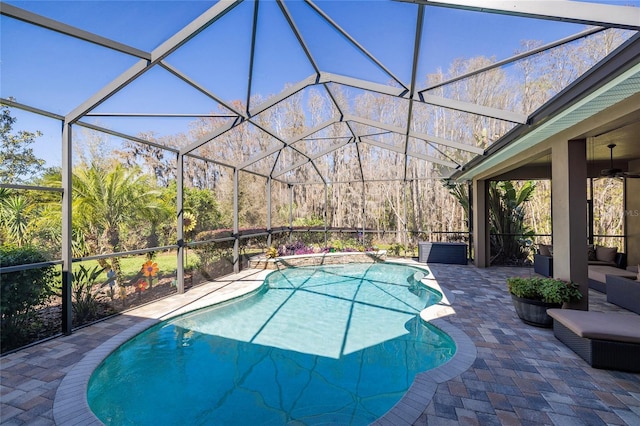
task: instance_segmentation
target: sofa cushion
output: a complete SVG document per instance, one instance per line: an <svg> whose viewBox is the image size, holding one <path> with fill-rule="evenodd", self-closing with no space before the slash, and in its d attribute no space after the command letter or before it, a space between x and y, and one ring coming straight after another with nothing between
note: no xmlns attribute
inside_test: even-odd
<svg viewBox="0 0 640 426"><path fill-rule="evenodd" d="M632 279L635 279L636 273L612 266L604 265L589 265L588 270L588 278L602 283L606 283L606 275L614 275Z"/></svg>
<svg viewBox="0 0 640 426"><path fill-rule="evenodd" d="M611 262L615 262L617 251L617 247L612 247L596 246L596 259L599 261Z"/></svg>
<svg viewBox="0 0 640 426"><path fill-rule="evenodd" d="M633 278L629 279L623 277L611 275L606 275L606 284L607 302L612 303L633 312L640 314L640 283L634 280Z"/></svg>
<svg viewBox="0 0 640 426"><path fill-rule="evenodd" d="M548 309L547 314L552 317L554 321L558 321L577 335L584 338L633 343L640 343L640 315L630 313L585 311L565 309Z"/></svg>
<svg viewBox="0 0 640 426"><path fill-rule="evenodd" d="M545 256L552 256L552 246L550 245L543 244L539 244L539 254Z"/></svg>
<svg viewBox="0 0 640 426"><path fill-rule="evenodd" d="M588 259L590 261L595 261L597 260L596 253L596 246L592 244L589 244L587 247Z"/></svg>
<svg viewBox="0 0 640 426"><path fill-rule="evenodd" d="M588 261L588 265L596 265L607 266L611 266L616 267L616 263L615 262L611 262L594 260L595 261Z"/></svg>

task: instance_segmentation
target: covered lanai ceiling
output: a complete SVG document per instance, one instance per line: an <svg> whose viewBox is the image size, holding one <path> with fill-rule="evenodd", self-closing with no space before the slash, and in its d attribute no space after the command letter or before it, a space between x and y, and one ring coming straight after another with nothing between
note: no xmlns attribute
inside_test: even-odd
<svg viewBox="0 0 640 426"><path fill-rule="evenodd" d="M533 113L523 106L526 102L507 103L499 92L510 78L524 86L523 68L541 55L567 55L565 49L601 35L606 28L621 30L620 43L640 31L640 9L617 2L535 1L306 1L132 2L2 2L2 102L118 138L160 147L197 160L207 161L290 183L429 179L449 177L518 126L526 125ZM346 176L337 173L337 160L358 163L356 175ZM534 69L534 75L558 73L558 69Z"/></svg>

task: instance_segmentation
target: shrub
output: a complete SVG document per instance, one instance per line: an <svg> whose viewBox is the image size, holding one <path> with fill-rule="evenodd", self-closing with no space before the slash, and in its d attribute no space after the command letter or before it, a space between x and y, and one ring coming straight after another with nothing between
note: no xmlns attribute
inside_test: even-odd
<svg viewBox="0 0 640 426"><path fill-rule="evenodd" d="M507 279L508 291L512 294L521 298L539 300L548 303L565 303L579 300L583 297L576 283L566 281L552 278L532 277L511 277Z"/></svg>
<svg viewBox="0 0 640 426"><path fill-rule="evenodd" d="M2 346L3 351L18 347L28 342L29 334L36 324L35 309L48 301L53 294L58 276L53 266L0 274L0 306L1 318L0 322ZM0 247L0 264L5 267L43 262L47 261L45 255L38 249L31 247L14 247L5 245Z"/></svg>
<svg viewBox="0 0 640 426"><path fill-rule="evenodd" d="M84 265L79 265L79 268L73 273L72 290L72 305L76 323L80 325L95 318L97 315L99 307L101 303L98 299L99 293L94 290L94 286L98 278L104 269L97 265L90 269L85 268Z"/></svg>
<svg viewBox="0 0 640 426"><path fill-rule="evenodd" d="M230 257L233 249L234 243L233 239L228 241L216 242L198 245L192 249L198 254L202 268L209 268L218 260L225 257ZM225 238L232 235L231 231L227 230L216 230L212 231L206 231L196 234L196 241L208 241L219 238Z"/></svg>

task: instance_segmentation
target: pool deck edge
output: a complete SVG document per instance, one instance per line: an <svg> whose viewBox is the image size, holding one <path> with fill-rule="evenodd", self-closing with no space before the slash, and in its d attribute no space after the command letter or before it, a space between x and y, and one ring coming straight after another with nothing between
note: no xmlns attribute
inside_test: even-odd
<svg viewBox="0 0 640 426"><path fill-rule="evenodd" d="M103 424L90 409L87 398L88 383L93 372L102 361L125 342L161 321L217 303L229 301L256 291L262 286L264 279L272 271L246 270L240 273L227 276L220 280L208 283L195 288L184 294L177 294L148 305L127 312L122 315L150 317L119 333L89 352L66 374L57 390L53 405L53 414L54 422L59 425L71 425L75 424L90 425L99 425Z"/></svg>
<svg viewBox="0 0 640 426"><path fill-rule="evenodd" d="M92 374L102 361L125 342L161 321L217 303L228 301L257 291L262 285L266 276L273 271L267 270L245 270L240 273L227 276L221 279L195 288L184 294L177 294L153 303L128 312L122 315L138 316L148 318L119 333L89 352L66 374L57 390L53 405L53 417L56 424L63 425L101 425L102 423L90 409L87 398L88 383ZM464 372L472 365L477 353L476 347L468 336L459 329L442 318L455 313L452 307L455 295L447 289L440 286L434 278L427 265L414 262L392 262L421 268L430 272L423 280L424 284L429 286L444 294L441 302L427 308L420 313L421 318L442 330L452 338L456 345L456 351L453 357L443 365L417 375L414 381L403 397L384 415L373 423L377 425L391 425L413 424L423 412L425 401L429 401L434 395L437 385Z"/></svg>

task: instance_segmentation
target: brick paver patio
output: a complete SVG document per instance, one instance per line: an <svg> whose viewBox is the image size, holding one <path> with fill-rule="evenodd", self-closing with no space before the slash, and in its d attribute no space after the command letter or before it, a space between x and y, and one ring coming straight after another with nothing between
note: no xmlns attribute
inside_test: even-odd
<svg viewBox="0 0 640 426"><path fill-rule="evenodd" d="M505 278L509 275L532 275L532 269L495 267L484 269L455 265L429 265L437 281L452 296L454 313L434 322L464 334L476 356L460 372L453 368L450 375L434 374L420 385L422 393L413 393L409 403L419 415L415 424L444 425L456 424L477 425L501 424L514 425L554 424L559 425L640 425L640 375L622 372L593 369L554 337L552 330L525 325L517 318L506 289ZM67 414L87 402L79 400L70 404L61 394L72 390L74 378L91 374L78 366L91 364L89 359L106 346L110 338L125 338L134 329L182 311L236 295L245 288L258 286L264 273L249 270L235 276L203 286L76 331L71 335L47 341L0 358L0 421L2 425L53 425L57 418L59 424L89 424L92 418ZM590 309L602 311L622 310L607 303L602 294L590 291ZM394 424L401 422L400 417L386 417L379 423Z"/></svg>

